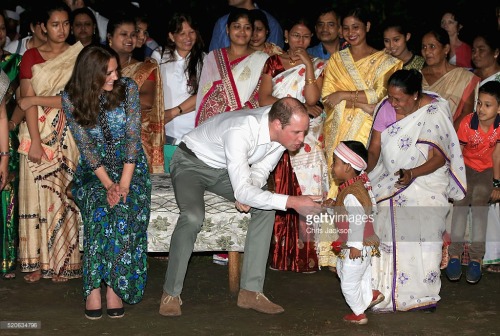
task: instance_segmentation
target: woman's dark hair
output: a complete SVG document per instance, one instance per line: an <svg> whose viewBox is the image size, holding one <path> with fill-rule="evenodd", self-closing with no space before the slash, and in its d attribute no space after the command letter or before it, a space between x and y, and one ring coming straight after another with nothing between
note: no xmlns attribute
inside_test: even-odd
<svg viewBox="0 0 500 336"><path fill-rule="evenodd" d="M311 23L309 17L303 16L294 16L296 17L291 17L287 20L286 21L284 27L283 25L284 30L290 31L295 25L297 25L301 24L307 27L311 32L312 33L314 33L314 27Z"/></svg>
<svg viewBox="0 0 500 336"><path fill-rule="evenodd" d="M355 17L366 25L369 22L373 24L371 16L369 12L364 9L360 7L356 7L349 10L343 14L342 15L343 20L348 17Z"/></svg>
<svg viewBox="0 0 500 336"><path fill-rule="evenodd" d="M115 51L107 47L95 45L88 45L82 49L77 57L72 74L65 88L74 107L73 114L77 123L84 127L94 127L97 123L97 117L101 110L101 95L104 96L102 109L106 110L110 110L119 106L121 102L125 100L125 87L119 80L115 81L112 91L103 91L103 86L107 76L109 62L112 58L116 59L117 64L119 64L119 58Z"/></svg>
<svg viewBox="0 0 500 336"><path fill-rule="evenodd" d="M124 24L132 24L136 27L136 23L135 18L127 13L118 13L118 14L111 17L108 22L107 27L107 34L111 36L112 36L118 27Z"/></svg>
<svg viewBox="0 0 500 336"><path fill-rule="evenodd" d="M100 36L96 18L93 12L87 7L83 7L81 8L75 9L75 10L71 12L70 19L71 26L73 29L73 26L76 16L81 15L86 15L91 18L92 21L94 26L94 30L93 32L91 44L99 45L100 43ZM68 38L68 43L73 45L76 41L74 34L72 32Z"/></svg>
<svg viewBox="0 0 500 336"><path fill-rule="evenodd" d="M368 152L364 144L359 141L351 140L346 140L344 141L340 141L343 143L350 149L355 153L361 157L365 162L365 163L368 162ZM355 169L354 169L358 175L362 172Z"/></svg>
<svg viewBox="0 0 500 336"><path fill-rule="evenodd" d="M176 60L175 54L176 44L169 38L168 33L175 34L182 32L184 21L196 32L196 40L187 58L187 65L185 72L187 77L188 91L192 96L198 92L199 78L203 64L203 60L204 52L203 54L204 44L196 23L190 15L183 13L175 13L168 22L166 41L164 52L168 55L168 62L172 62Z"/></svg>
<svg viewBox="0 0 500 336"><path fill-rule="evenodd" d="M261 21L263 24L267 32L266 35L266 39L269 35L270 31L269 23L266 14L261 10L257 8L255 9L250 10L250 16L255 24L255 21ZM254 29L255 31L255 26Z"/></svg>
<svg viewBox="0 0 500 336"><path fill-rule="evenodd" d="M247 18L250 22L253 30L254 20L250 13L250 10L243 8L232 7L227 20L227 27L228 27L232 24L230 23L236 22L241 18Z"/></svg>
<svg viewBox="0 0 500 336"><path fill-rule="evenodd" d="M489 94L495 98L498 104L500 104L500 82L499 82L495 80L491 80L493 81L489 81L482 85L479 89L479 93Z"/></svg>
<svg viewBox="0 0 500 336"><path fill-rule="evenodd" d="M449 46L450 42L449 36L446 30L440 27L435 27L431 28L425 33L422 36L429 34L434 36L438 42L444 46L448 44Z"/></svg>
<svg viewBox="0 0 500 336"><path fill-rule="evenodd" d="M63 1L51 0L47 0L42 2L40 9L40 21L46 25L47 25L48 22L53 12L60 11L64 11L68 14L68 18L69 18L71 14L71 10L69 6L65 3Z"/></svg>
<svg viewBox="0 0 500 336"><path fill-rule="evenodd" d="M478 38L482 38L487 46L488 46L494 53L496 49L500 51L500 34L496 31L489 30L483 29L475 34L473 40L473 41ZM500 64L500 57L496 57L497 64Z"/></svg>
<svg viewBox="0 0 500 336"><path fill-rule="evenodd" d="M422 92L422 75L419 71L415 69L411 69L407 70L403 69L395 72L389 78L387 86L392 86L400 88L404 93L408 95L412 95L416 93L420 96Z"/></svg>

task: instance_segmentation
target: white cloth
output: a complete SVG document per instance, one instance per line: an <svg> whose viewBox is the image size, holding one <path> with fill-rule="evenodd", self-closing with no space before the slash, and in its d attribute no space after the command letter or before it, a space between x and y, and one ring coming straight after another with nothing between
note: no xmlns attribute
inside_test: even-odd
<svg viewBox="0 0 500 336"><path fill-rule="evenodd" d="M187 60L174 51L175 61L170 61L170 55L166 53L160 59L160 53L156 51L151 55L158 63L160 67L160 74L162 79L164 95L164 106L166 110L179 105L192 95L188 92L187 76L186 74ZM166 135L177 139L176 145L179 143L182 136L190 131L194 128L196 115L194 107L192 111L183 111L183 114L176 117L165 125L165 131ZM202 71L199 68L199 73Z"/></svg>
<svg viewBox="0 0 500 336"><path fill-rule="evenodd" d="M363 242L365 222L361 221L353 221L355 219L359 219L366 218L366 213L364 208L355 196L351 194L347 194L345 198L343 204L347 211L349 215L349 219L354 219L349 222L349 228L348 239L346 243L347 247L353 247L362 251L363 247Z"/></svg>
<svg viewBox="0 0 500 336"><path fill-rule="evenodd" d="M94 15L96 19L99 32L100 39L102 44L107 44L107 28L108 22L109 20L101 15L93 9L89 7L88 7L94 14Z"/></svg>
<svg viewBox="0 0 500 336"><path fill-rule="evenodd" d="M183 142L195 153L197 157L211 167L218 169L227 169L236 200L252 207L265 210L286 210L287 195L275 194L261 189L267 182L270 172L275 168L285 149L281 144L270 139L269 126L269 114L270 106L253 109L240 110L229 113L223 113L210 118L183 137Z"/></svg>
<svg viewBox="0 0 500 336"><path fill-rule="evenodd" d="M457 135L452 123L449 105L447 101L435 94L435 99L415 112L392 124L381 133L381 153L376 166L369 174L376 199L379 204L374 223L375 232L380 239L380 248L381 258L373 258L373 286L384 294L385 300L373 308L380 311L408 310L434 306L440 299L441 275L440 266L442 254L442 235L445 229L445 221L449 208L448 199L460 200L464 197L466 184L465 167ZM398 189L395 185L397 178L394 174L401 168L410 169L420 166L427 160L431 147L438 149L445 157L445 165L429 174L417 177L405 188ZM385 98L375 109L379 113L394 111Z"/></svg>
<svg viewBox="0 0 500 336"><path fill-rule="evenodd" d="M345 299L354 314L358 315L363 314L371 302L373 297L371 278L372 274L371 257L371 247L367 246L362 248L362 258L353 259L349 259L349 249L343 249L342 252L343 258L338 258L337 263L337 273L340 279L340 286Z"/></svg>
<svg viewBox="0 0 500 336"><path fill-rule="evenodd" d="M326 115L324 112L318 116L310 119L309 129L304 140L304 144L298 151L290 153L290 161L299 184L303 195L320 195L324 197L327 195L329 189L328 182L328 169L322 142L323 126ZM272 78L272 95L277 98L290 97L296 98L303 103L305 103L304 91L306 83L305 76L305 65L301 64L283 71ZM313 59L314 76L317 78L321 75L326 64L325 60L318 58Z"/></svg>
<svg viewBox="0 0 500 336"><path fill-rule="evenodd" d="M19 55L23 55L27 49L27 45L28 41L33 37L30 36L26 36L28 37L25 37L20 40L15 40L7 44L5 48L3 48L13 54L18 53ZM20 42L21 44L19 51L20 52L17 52L18 46Z"/></svg>

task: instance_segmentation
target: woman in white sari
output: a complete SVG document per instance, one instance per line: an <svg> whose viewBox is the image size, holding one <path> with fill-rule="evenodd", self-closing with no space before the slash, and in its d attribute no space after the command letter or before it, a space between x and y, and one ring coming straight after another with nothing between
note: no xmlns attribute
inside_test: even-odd
<svg viewBox="0 0 500 336"><path fill-rule="evenodd" d="M432 92L423 93L421 84L422 74L415 70L398 70L388 81L388 97L378 104L370 142L368 169L379 211L375 219L375 230L380 239L381 258L373 258L373 271L372 276L374 287L384 294L385 300L372 309L379 311L405 311L417 309L435 309L437 303L440 299L440 266L442 254L442 235L445 229L445 219L449 210L448 199L458 200L464 198L466 185L465 168L458 139L453 127L448 102Z"/></svg>
<svg viewBox="0 0 500 336"><path fill-rule="evenodd" d="M294 153L286 151L283 155L274 172L275 192L290 195L319 195L324 197L328 191L328 179L326 161L323 150L323 125L325 114L320 106L316 105L320 97L323 78L322 73L326 64L325 60L309 56L306 50L310 43L313 31L308 26L307 20L301 18L293 21L285 31L285 43L289 43L289 48L286 53L271 56L266 62L262 74L259 92L259 104L263 106L272 104L280 98L293 96L305 104L311 117L309 125L309 130L304 140L304 145ZM312 272L318 270L318 264L315 240L315 236L303 220L301 221L297 213L290 211L276 213L273 244L274 248L271 264L272 268L282 270L290 270L298 272Z"/></svg>
<svg viewBox="0 0 500 336"><path fill-rule="evenodd" d="M200 78L196 104L197 115L195 124L199 125L208 119L220 113L247 108L258 108L258 88L261 71L269 55L261 51L254 51L249 44L253 31L253 21L248 10L241 8L235 8L229 15L226 28L230 39L230 46L227 48L215 49L206 56Z"/></svg>

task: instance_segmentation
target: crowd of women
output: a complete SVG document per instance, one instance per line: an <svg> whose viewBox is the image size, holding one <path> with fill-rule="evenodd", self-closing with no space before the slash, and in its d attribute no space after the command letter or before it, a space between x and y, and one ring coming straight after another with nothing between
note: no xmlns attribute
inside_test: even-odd
<svg viewBox="0 0 500 336"><path fill-rule="evenodd" d="M285 151L269 182L277 193L292 195L320 195L327 203L336 197L339 189L331 174L335 148L344 140L360 141L368 150L367 168L379 210L373 225L380 240L380 258L373 258L373 283L385 298L372 309L386 311L434 308L439 300L440 269L449 266L449 279L459 280L461 272L454 263L464 254L467 282L479 282L482 264L493 272L499 272L500 255L490 254L483 261L488 203L500 200L499 92L495 85L480 89L487 82L500 82L498 30L477 31L470 45L458 38L462 24L455 10L446 11L436 26L421 31L420 51L408 47L412 34L402 19L388 18L382 27L384 50L376 50L367 39L376 21L363 8L353 8L341 13L329 8L319 10L313 22L303 16L282 21L283 35L273 43L267 37L276 35L276 22L271 26L268 13L247 5L233 7L225 23L228 45L207 51L195 23L189 13L173 13L165 27L165 44L151 51L147 16L126 14L109 17L104 46L100 38L95 13L87 7L71 10L64 2L48 1L26 13L27 36L6 44L6 16L0 11L0 178L1 200L0 253L2 278L14 279L16 267L26 273L24 280L32 283L48 277L56 283L83 276L86 317L95 320L102 316L100 285L104 282L108 316L115 318L125 315L122 301L133 304L141 300L147 281L147 226L149 222L150 174L164 173L164 144L178 145L183 135L217 114L269 105L283 97L295 97L305 105L310 116L309 129L303 145L297 152ZM329 222L311 223L292 210L277 212L270 254L270 269L312 273L324 267L335 271L337 257L330 245L338 236ZM473 204L469 240L483 244L468 262L463 210ZM465 198L475 173L485 180L480 200L468 198L458 211L451 205ZM454 245L450 259L446 247L450 229ZM79 225L83 225L83 254L79 253ZM487 155L489 164L473 165L475 159ZM459 213L462 219L458 229L453 227Z"/></svg>

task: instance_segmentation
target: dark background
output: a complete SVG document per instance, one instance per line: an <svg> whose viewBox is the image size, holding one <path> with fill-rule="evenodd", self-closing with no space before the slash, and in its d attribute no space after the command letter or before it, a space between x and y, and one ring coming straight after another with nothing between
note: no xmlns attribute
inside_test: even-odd
<svg viewBox="0 0 500 336"><path fill-rule="evenodd" d="M359 6L369 10L372 16L372 29L368 36L369 42L374 48L383 49L381 25L386 18L393 15L404 18L410 25L413 37L409 46L418 53L421 34L431 25L439 25L443 11L447 8L457 8L462 14L462 19L464 26L460 33L460 38L470 44L473 33L478 29L491 26L496 27L495 7L500 5L500 1L496 0L378 0L363 1L343 0L328 1L321 0L255 0L259 7L269 12L281 23L283 28L286 24L286 20L298 16L308 16L313 24L320 8L332 6L341 12L345 9ZM153 38L162 44L166 37L166 27L169 16L176 11L182 11L190 13L196 20L207 50L211 38L213 26L217 18L225 14L230 10L226 0L136 0L140 5L140 9L149 15L151 21L150 34ZM103 0L88 0L89 5L107 18L120 11L132 8L135 14L139 10L131 6L129 1L121 1L118 5L115 1ZM42 0L2 0L2 5L9 9L15 8L15 4L20 4L28 9L32 4ZM312 45L318 42L312 40Z"/></svg>

